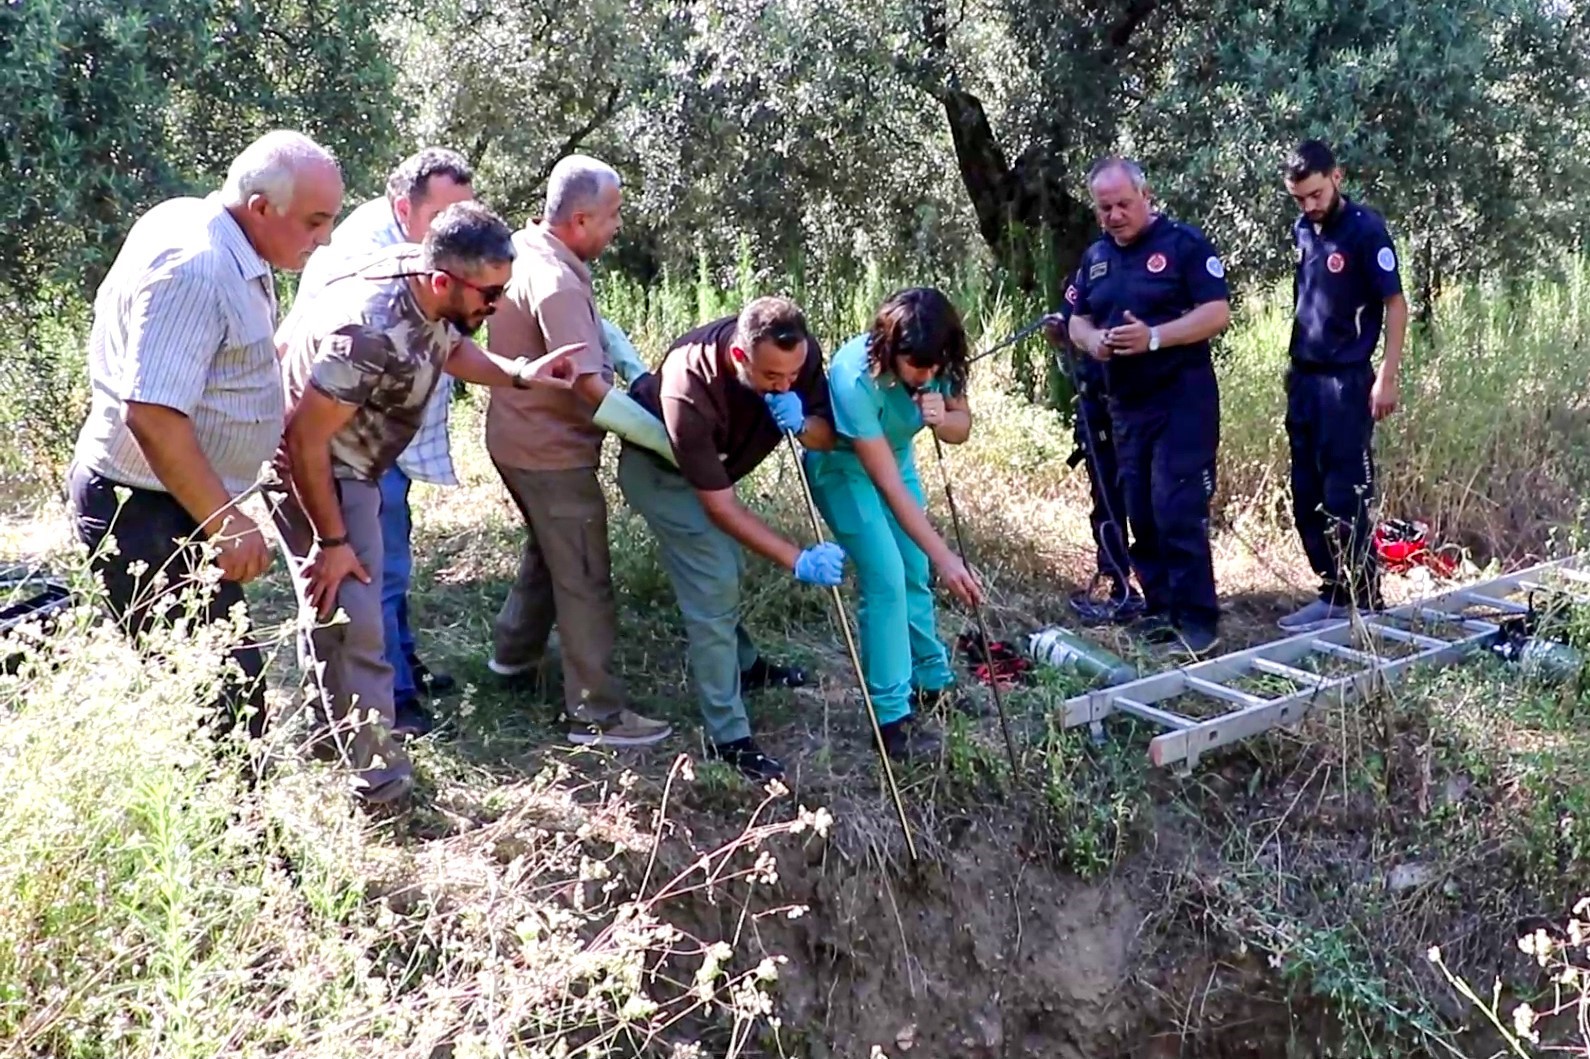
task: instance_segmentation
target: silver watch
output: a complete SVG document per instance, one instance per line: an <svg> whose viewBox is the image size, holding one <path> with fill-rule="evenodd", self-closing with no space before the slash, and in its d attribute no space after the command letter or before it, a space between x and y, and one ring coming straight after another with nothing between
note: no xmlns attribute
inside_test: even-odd
<svg viewBox="0 0 1590 1059"><path fill-rule="evenodd" d="M1159 350L1161 344L1159 331L1156 325L1149 330L1148 350L1152 352Z"/></svg>

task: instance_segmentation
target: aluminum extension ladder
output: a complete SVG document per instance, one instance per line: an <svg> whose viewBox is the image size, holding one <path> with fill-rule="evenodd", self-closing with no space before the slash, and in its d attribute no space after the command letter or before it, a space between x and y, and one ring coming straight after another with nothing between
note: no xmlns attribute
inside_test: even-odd
<svg viewBox="0 0 1590 1059"><path fill-rule="evenodd" d="M1177 765L1189 770L1203 753L1282 726L1297 725L1315 706L1344 702L1391 683L1416 666L1448 665L1474 650L1500 641L1504 619L1529 613L1531 605L1508 597L1537 593L1578 604L1590 604L1590 572L1585 569L1586 556L1580 555L1541 565L1374 614L1360 614L1317 630L1070 698L1063 704L1065 728L1089 724L1100 738L1103 719L1116 713L1137 717L1168 730L1151 741L1148 755L1155 766ZM1228 706L1227 711L1200 719L1167 709L1168 700L1187 695ZM1271 696L1230 686L1255 679L1268 685L1295 689ZM1310 667L1335 666L1343 671L1327 674Z"/></svg>

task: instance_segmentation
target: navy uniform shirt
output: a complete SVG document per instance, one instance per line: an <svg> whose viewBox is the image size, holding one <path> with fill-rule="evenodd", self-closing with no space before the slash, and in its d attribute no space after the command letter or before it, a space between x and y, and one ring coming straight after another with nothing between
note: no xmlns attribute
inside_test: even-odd
<svg viewBox="0 0 1590 1059"><path fill-rule="evenodd" d="M1376 212L1343 196L1317 232L1307 216L1300 216L1293 228L1297 259L1294 287L1294 320L1290 348L1291 359L1304 365L1347 366L1366 364L1372 356L1382 328L1385 299L1402 292L1395 250L1383 219Z"/></svg>
<svg viewBox="0 0 1590 1059"><path fill-rule="evenodd" d="M1078 376L1077 382L1092 394L1102 390L1104 381L1104 365L1080 349L1076 349L1071 356ZM1069 342L1067 330L1071 318L1074 314L1077 302L1080 270L1068 278L1061 306L1058 311L1062 333L1067 334L1066 341Z"/></svg>
<svg viewBox="0 0 1590 1059"><path fill-rule="evenodd" d="M1202 304L1229 299L1224 267L1214 247L1197 228L1157 215L1130 245L1118 246L1108 234L1089 246L1077 271L1075 313L1090 319L1097 328L1109 328L1125 323L1128 310L1143 324L1157 327L1180 317ZM1114 356L1104 363L1111 396L1123 404L1144 404L1172 385L1184 369L1210 363L1210 343L1204 341L1187 345L1163 346L1157 351Z"/></svg>

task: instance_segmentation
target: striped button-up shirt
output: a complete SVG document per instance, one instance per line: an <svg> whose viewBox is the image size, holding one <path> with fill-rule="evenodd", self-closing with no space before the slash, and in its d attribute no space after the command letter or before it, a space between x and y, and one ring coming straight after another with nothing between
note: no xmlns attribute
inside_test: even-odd
<svg viewBox="0 0 1590 1059"><path fill-rule="evenodd" d="M304 269L290 314L279 333L290 334L299 310L330 280L355 271L358 264L383 248L407 241L386 197L370 200L352 211L334 230L330 244L316 251ZM458 481L451 458L448 425L449 408L454 390L452 377L444 375L432 394L416 436L397 458L398 468L411 479L439 485L456 485Z"/></svg>
<svg viewBox="0 0 1590 1059"><path fill-rule="evenodd" d="M154 207L134 224L96 296L88 356L92 406L73 453L78 465L125 485L166 492L125 423L127 401L173 408L189 418L200 449L230 494L246 491L279 446L286 403L273 342L277 307L272 272L214 193L207 198L176 198Z"/></svg>

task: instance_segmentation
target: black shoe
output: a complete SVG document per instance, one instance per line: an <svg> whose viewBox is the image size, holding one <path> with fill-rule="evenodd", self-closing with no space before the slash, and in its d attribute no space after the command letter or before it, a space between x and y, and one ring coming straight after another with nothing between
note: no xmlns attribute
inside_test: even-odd
<svg viewBox="0 0 1590 1059"><path fill-rule="evenodd" d="M728 764L750 780L761 781L783 778L784 768L778 760L764 753L750 737L728 743L709 745L708 757Z"/></svg>
<svg viewBox="0 0 1590 1059"><path fill-rule="evenodd" d="M433 731L436 725L436 720L433 714L423 707L417 697L401 699L394 703L394 724L392 730L393 735L400 739L421 737Z"/></svg>
<svg viewBox="0 0 1590 1059"><path fill-rule="evenodd" d="M1215 628L1184 623L1177 631L1176 639L1171 642L1173 646L1173 654L1194 658L1202 658L1212 653L1219 643L1218 633Z"/></svg>
<svg viewBox="0 0 1590 1059"><path fill-rule="evenodd" d="M991 709L980 699L975 699L951 687L942 689L913 689L912 698L913 714L923 716L930 715L940 709L953 710L969 717L981 717L989 715Z"/></svg>
<svg viewBox="0 0 1590 1059"><path fill-rule="evenodd" d="M1146 612L1130 624L1129 632L1151 643L1169 643L1177 640L1177 628L1165 612Z"/></svg>
<svg viewBox="0 0 1590 1059"><path fill-rule="evenodd" d="M433 672L416 658L409 658L409 664L415 686L419 694L429 696L445 694L455 689L457 685L455 678L447 673Z"/></svg>
<svg viewBox="0 0 1590 1059"><path fill-rule="evenodd" d="M750 667L741 671L741 694L770 687L797 688L806 686L809 682L808 676L803 669L795 666L787 666L769 663L763 657L759 657Z"/></svg>
<svg viewBox="0 0 1590 1059"><path fill-rule="evenodd" d="M879 726L885 751L890 759L904 763L932 760L936 759L942 747L942 739L931 724L912 713L898 720Z"/></svg>

